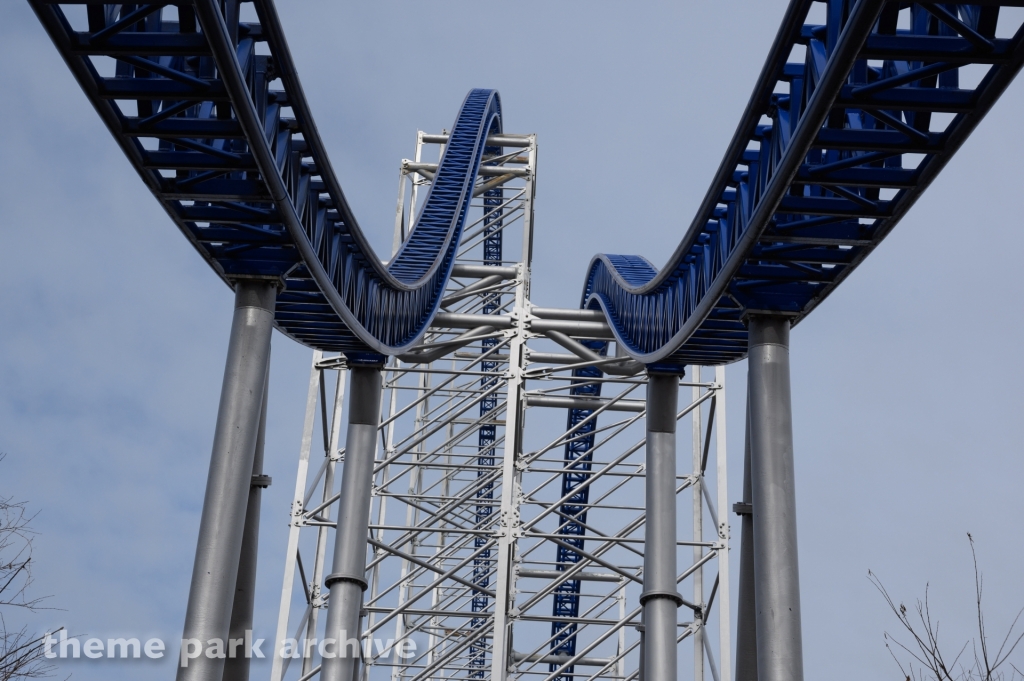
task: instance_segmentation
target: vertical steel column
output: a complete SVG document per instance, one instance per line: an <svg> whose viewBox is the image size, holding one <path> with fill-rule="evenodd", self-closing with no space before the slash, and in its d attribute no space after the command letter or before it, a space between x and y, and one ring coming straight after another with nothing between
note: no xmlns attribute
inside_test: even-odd
<svg viewBox="0 0 1024 681"><path fill-rule="evenodd" d="M744 472L742 500L735 508L741 519L741 537L739 587L737 615L736 681L757 681L757 663L756 612L754 586L754 554L753 523L751 496L750 410L749 385L748 388L744 458Z"/></svg>
<svg viewBox="0 0 1024 681"><path fill-rule="evenodd" d="M730 578L730 530L728 510L727 447L725 366L719 365L715 367L715 382L718 387L714 400L715 406L716 452L718 499L718 527L719 541L723 547L718 556L718 580L719 650L721 662L720 681L732 681L731 648L731 597Z"/></svg>
<svg viewBox="0 0 1024 681"><path fill-rule="evenodd" d="M525 412L525 378L527 329L520 323L509 346L509 374L506 393L506 417L502 466L500 509L501 516L496 567L494 621L493 637L491 647L491 681L505 681L508 677L511 653L511 639L516 582L513 567L520 527L520 516L518 491L523 472L517 468L522 453ZM534 218L535 174L537 167L537 135L529 135L529 166L531 173L526 180L525 201L523 208L522 257L519 268L513 313L520 320L528 310L531 280Z"/></svg>
<svg viewBox="0 0 1024 681"><path fill-rule="evenodd" d="M325 586L330 590L325 639L335 639L334 645L329 648L325 645L321 676L322 681L353 681L360 659L360 612L367 583L365 579L368 528L371 508L373 476L376 441L380 420L381 387L381 369L377 367L358 367L350 367L351 385L348 412L349 422L340 494L337 530L332 572L325 580Z"/></svg>
<svg viewBox="0 0 1024 681"><path fill-rule="evenodd" d="M676 553L676 425L679 377L675 375L650 374L647 388L646 447L646 512L643 593L640 599L644 609L644 678L650 681L674 681L677 677L677 612L681 599L676 589L677 562Z"/></svg>
<svg viewBox="0 0 1024 681"><path fill-rule="evenodd" d="M501 516L497 540L498 547L496 567L494 621L493 637L491 647L491 681L505 681L508 677L511 652L511 610L514 605L514 582L513 565L520 528L519 500L516 494L522 473L515 467L522 455L525 380L524 375L526 330L521 326L516 330L516 336L509 346L509 376L507 386L505 414L506 418L502 466L500 509ZM524 284L517 289L516 311L524 309L524 289L528 279L521 270Z"/></svg>
<svg viewBox="0 0 1024 681"><path fill-rule="evenodd" d="M754 586L756 609L758 680L763 681L803 681L803 676L792 423L789 363L789 319L783 316L755 315L749 319L749 346L750 472L753 514Z"/></svg>
<svg viewBox="0 0 1024 681"><path fill-rule="evenodd" d="M243 648L233 654L229 643L223 681L248 681L251 658L246 654L252 634L262 488L269 486L270 478L263 475L263 468L269 385L269 368L265 383L246 514L244 533L239 563L230 625L229 640L243 642Z"/></svg>
<svg viewBox="0 0 1024 681"><path fill-rule="evenodd" d="M325 448L325 458L321 498L321 504L328 502L334 493L334 482L336 466L340 459L339 444L341 417L346 385L347 369L339 369L331 414L330 429ZM328 539L328 527L322 526L317 529L317 538L310 589L310 606L305 639L309 640L317 637L319 613L325 604L321 587L323 577ZM306 676L313 669L314 655L306 655L307 643L303 641L301 675ZM331 515L331 505L319 511L319 516L329 522ZM321 419L329 412L325 403L321 413ZM320 398L326 402L326 391L322 390ZM325 376L321 376L321 386L324 385ZM326 433L326 423L324 429Z"/></svg>
<svg viewBox="0 0 1024 681"><path fill-rule="evenodd" d="M312 438L316 412L317 399L321 378L321 371L318 366L322 359L322 350L313 350L312 360L305 413L294 494L290 511L289 530L276 634L272 645L274 651L270 681L281 681L292 658L285 658L281 656L283 644L287 634L297 561L300 532L303 525L304 503Z"/></svg>
<svg viewBox="0 0 1024 681"><path fill-rule="evenodd" d="M704 681L705 662L704 639L705 635L704 626L707 616L704 607L705 603L704 596L703 567L699 567L693 574L693 602L702 609L699 613L694 612L695 620L700 619L700 626L695 629L693 636L694 640L693 681ZM691 414L692 426L692 471L695 476L703 476L702 463L701 410L698 406ZM698 542L703 541L703 500L702 495L703 479L692 487L692 513L693 541ZM701 366L690 366L691 379L694 384L691 388L692 403L700 399ZM704 556L704 548L698 545L692 548L693 564L698 564Z"/></svg>
<svg viewBox="0 0 1024 681"><path fill-rule="evenodd" d="M196 640L204 649L218 639L226 652L245 526L267 371L276 295L276 281L244 280L237 283L233 319L194 565L182 640ZM226 657L209 657L202 654L177 670L177 681L222 681Z"/></svg>
<svg viewBox="0 0 1024 681"><path fill-rule="evenodd" d="M638 646L639 652L639 660L637 676L637 681L647 681L645 665L646 655L646 624L645 617L646 609L641 609L641 615L640 624L637 628L639 632L639 642Z"/></svg>

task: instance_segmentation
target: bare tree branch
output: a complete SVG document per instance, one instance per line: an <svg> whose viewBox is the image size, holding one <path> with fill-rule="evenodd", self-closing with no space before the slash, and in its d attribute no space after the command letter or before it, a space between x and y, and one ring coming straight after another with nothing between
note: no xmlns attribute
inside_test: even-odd
<svg viewBox="0 0 1024 681"><path fill-rule="evenodd" d="M1024 632L1017 633L1017 625L1024 612L1024 607L1016 615L993 658L990 652L983 607L983 576L979 569L973 536L968 533L975 573L975 600L978 635L976 639L967 641L949 663L939 639L940 623L932 618L929 596L930 585L926 584L924 601L916 600L916 622L912 622L905 604L897 605L877 576L869 570L868 576L912 640L909 647L885 631L883 635L886 647L906 681L1009 681L1024 680L1024 674L1009 659L1024 638ZM972 648L973 663L967 667L962 660L968 645ZM1008 677L1001 669L1007 663L1012 670ZM902 661L897 649L909 656L910 660Z"/></svg>
<svg viewBox="0 0 1024 681"><path fill-rule="evenodd" d="M51 632L38 637L31 635L25 627L14 631L8 630L6 624L0 616L0 674L0 680L5 681L45 678L51 676L56 668L44 655L43 645L45 638L57 632Z"/></svg>
<svg viewBox="0 0 1024 681"><path fill-rule="evenodd" d="M15 610L33 612L46 609L44 603L48 596L35 597L28 594L33 583L32 570L32 541L35 534L30 525L35 516L27 513L27 502L14 500L11 496L0 496L0 681L20 681L51 676L55 668L44 655L44 641L49 634L41 636L31 633L27 627L9 628L5 614ZM6 454L0 453L0 463Z"/></svg>

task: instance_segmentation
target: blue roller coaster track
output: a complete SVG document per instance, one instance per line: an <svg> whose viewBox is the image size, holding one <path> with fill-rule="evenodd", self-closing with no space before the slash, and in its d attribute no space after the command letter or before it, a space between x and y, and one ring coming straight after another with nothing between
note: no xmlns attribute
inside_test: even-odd
<svg viewBox="0 0 1024 681"><path fill-rule="evenodd" d="M617 341L630 356L655 368L673 369L692 364L719 364L743 358L748 344L744 316L757 311L790 314L795 325L834 290L897 224L959 148L1016 75L1024 61L1021 27L1009 38L997 38L1001 6L1024 4L1019 1L957 4L828 0L824 26L805 23L813 0L792 1L732 141L685 237L660 271L638 256L600 255L592 259L581 306L604 311ZM960 87L960 68L970 65L986 65L986 73L974 86ZM900 27L901 11L909 10L908 25ZM920 157L915 166L904 163L905 155ZM802 52L803 62L789 62L790 55Z"/></svg>
<svg viewBox="0 0 1024 681"><path fill-rule="evenodd" d="M824 25L805 23L814 0L792 0L734 136L691 225L674 253L660 270L640 256L598 255L588 269L581 306L604 311L618 344L630 356L656 369L729 362L746 355L745 314L762 310L790 314L797 323L837 287L897 224L985 115L1024 64L1022 29L1000 38L1000 6L1022 6L1022 0L965 4L827 0ZM377 362L415 346L431 322L448 279L487 135L501 132L500 101L495 91L472 90L463 104L422 214L398 254L386 266L377 258L354 219L326 153L301 86L272 0L253 0L259 23L240 21L237 0L87 6L88 26L75 31L57 2L29 0L63 57L132 164L174 221L224 280L271 275L286 281L275 312L280 330L309 346L346 353L353 362ZM973 64L988 67L978 83L961 88L960 69ZM98 54L116 59L117 74L102 77L89 58ZM163 21L161 9L176 4L178 21ZM256 54L257 42L266 42L270 55ZM909 10L909 23L899 26L902 11ZM787 61L802 52L803 62Z"/></svg>
<svg viewBox="0 0 1024 681"><path fill-rule="evenodd" d="M356 222L330 164L301 87L272 1L256 0L259 24L238 21L239 2L217 2L87 5L88 30L76 32L57 3L33 1L34 8L68 65L137 172L184 234L224 280L271 276L285 281L275 310L277 328L300 342L320 349L344 352L351 362L376 364L417 344L436 312L452 268L486 136L501 132L500 100L495 90L471 90L463 104L423 208L406 242L386 266L376 256ZM116 58L116 73L110 78L100 74L89 57L99 55ZM164 21L162 8L177 4L178 21ZM256 54L256 42L268 44L271 55Z"/></svg>
<svg viewBox="0 0 1024 681"><path fill-rule="evenodd" d="M565 537L556 550L556 570L563 572L579 562L583 556L574 549L584 549L590 488L587 483L591 475L597 420L592 409L572 408L568 410L566 431L577 433L564 447L564 459L566 470L562 477L561 497L566 499L559 509L560 522L557 533ZM552 616L557 619L551 623L551 653L568 657L576 656L577 624L571 620L579 617L581 579L568 579L559 584L553 594ZM603 375L598 367L582 367L573 370L574 384L570 391L570 396L594 398L600 397L602 383L588 379L599 378ZM608 341L583 340L585 347L604 357L607 353ZM576 667L570 664L554 681L573 681ZM553 673L562 666L558 663L551 663L548 670Z"/></svg>
<svg viewBox="0 0 1024 681"><path fill-rule="evenodd" d="M823 25L807 23L814 0L791 1L738 127L688 230L661 270L640 256L596 255L587 271L581 307L603 311L620 350L654 370L680 372L684 366L732 362L746 355L748 313L788 314L796 324L832 292L899 222L985 116L1024 64L1024 26L1007 26L1000 7L1024 5L1024 0L992 0L971 4L874 0L826 0ZM131 163L183 233L224 280L274 276L286 284L277 299L276 324L280 330L308 346L345 353L351 363L379 363L416 345L431 323L450 275L479 164L487 135L501 132L500 100L493 90L472 90L463 103L422 213L398 254L385 266L373 252L351 213L314 123L272 0L253 0L259 22L240 21L238 0L180 0L143 4L87 4L88 26L76 31L56 2L29 0L51 38ZM563 505L559 565L572 564L583 546L587 486ZM566 448L563 495L577 489L589 476L591 436ZM569 580L555 594L555 615L578 615L580 582ZM576 630L559 624L552 631L552 652L573 655ZM494 466L495 430L485 426L479 435L480 467ZM586 382L597 370L577 370L576 395L595 396L600 384ZM486 588L492 559L483 553L475 566L474 583ZM114 76L100 76L90 59L111 56L117 64ZM489 486L481 491L478 517L490 512ZM591 416L587 410L569 410L570 427ZM501 260L500 229L486 245ZM985 74L969 84L967 66L982 66ZM161 9L175 4L177 21L163 21ZM474 674L482 674L483 644L475 652ZM478 592L473 611L486 611L487 596ZM498 406L482 402L481 417ZM256 54L256 43L264 43L270 54ZM606 342L591 348L606 353Z"/></svg>

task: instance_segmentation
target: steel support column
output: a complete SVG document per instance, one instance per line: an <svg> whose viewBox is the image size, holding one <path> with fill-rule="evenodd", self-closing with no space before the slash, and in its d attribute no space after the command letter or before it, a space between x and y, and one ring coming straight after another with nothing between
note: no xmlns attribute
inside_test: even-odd
<svg viewBox="0 0 1024 681"><path fill-rule="evenodd" d="M505 417L505 438L503 450L500 507L500 519L495 581L494 634L491 644L491 681L505 681L508 677L511 653L512 609L515 605L515 579L513 565L516 554L516 543L521 533L520 523L521 517L519 493L522 474L518 467L522 454L522 440L525 400L525 381L523 377L525 364L526 329L520 326L509 346L509 377L507 383ZM516 310L524 310L529 282L529 269L523 266L519 273L522 283L516 290ZM530 227L531 221L524 225L524 251L532 242ZM528 208L527 217L532 221L532 208Z"/></svg>
<svg viewBox="0 0 1024 681"><path fill-rule="evenodd" d="M276 282L261 280L244 280L237 283L233 319L194 565L183 633L183 645L201 646L203 653L177 669L177 681L222 681L226 657L208 657L205 653L215 640L220 642L222 652L226 655L244 534L266 382L276 294Z"/></svg>
<svg viewBox="0 0 1024 681"><path fill-rule="evenodd" d="M676 423L679 377L675 375L650 374L647 391L646 450L646 514L642 605L644 609L644 678L650 681L674 681L677 677L677 608L682 602L676 588L677 563L676 552Z"/></svg>
<svg viewBox="0 0 1024 681"><path fill-rule="evenodd" d="M348 413L348 427L332 572L325 580L325 586L330 590L325 639L336 639L333 646L325 646L321 675L322 681L353 681L360 662L360 612L367 583L365 579L368 529L371 509L374 462L381 404L381 371L379 367L352 367Z"/></svg>
<svg viewBox="0 0 1024 681"><path fill-rule="evenodd" d="M754 554L753 523L751 497L751 478L749 390L748 391L748 405L746 417L744 459L744 472L742 501L735 508L741 519L741 539L738 600L737 612L736 677L736 681L757 681L756 611L754 589Z"/></svg>
<svg viewBox="0 0 1024 681"><path fill-rule="evenodd" d="M748 374L750 429L750 473L753 516L754 590L756 609L757 672L759 681L802 681L803 675L792 423L789 363L789 319L783 316L756 315L750 317Z"/></svg>
<svg viewBox="0 0 1024 681"><path fill-rule="evenodd" d="M704 586L704 567L698 567L692 576L693 586L693 603L702 610L694 613L695 621L699 619L701 626L694 631L693 681L704 681L705 661L704 639L705 635L704 626L707 614L704 610L705 601ZM699 408L692 413L692 439L691 458L693 474L703 476L702 463L702 439L701 434L702 422ZM692 525L694 541L703 541L703 500L702 496L703 478L692 488ZM690 374L695 385L691 386L692 402L697 402L701 394L700 382L701 378L701 367L693 364L690 368ZM693 563L699 563L704 555L704 547L694 546L692 550Z"/></svg>
<svg viewBox="0 0 1024 681"><path fill-rule="evenodd" d="M263 475L263 468L269 384L269 367L265 382L246 515L243 539L236 581L228 641L242 641L244 647L232 656L229 648L222 681L249 681L251 659L248 655L248 645L252 635L257 567L258 544L262 490L270 484L270 478Z"/></svg>

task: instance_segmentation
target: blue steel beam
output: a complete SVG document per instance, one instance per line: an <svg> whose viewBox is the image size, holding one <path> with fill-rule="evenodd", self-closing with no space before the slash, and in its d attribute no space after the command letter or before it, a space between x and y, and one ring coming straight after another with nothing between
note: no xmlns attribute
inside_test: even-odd
<svg viewBox="0 0 1024 681"><path fill-rule="evenodd" d="M501 266L503 258L503 189L499 187L484 192L484 220L483 261L486 266ZM484 478L492 475L496 465L495 446L497 439L497 425L492 422L480 426L478 434L478 478ZM469 679L486 679L488 639L480 637L469 646ZM496 562L492 556L492 549L482 549L478 557L474 559L473 582L484 588L488 587ZM476 527L484 527L493 512L494 482L487 482L475 493L478 498L485 501L476 508ZM489 596L482 591L475 591L472 597L471 608L474 613L486 613L490 606ZM496 293L487 294L482 310L484 314L497 314L501 308L501 295ZM484 417L497 409L499 402L497 393L490 393L480 403L480 416ZM481 363L481 371L490 373L499 371L499 362L486 360ZM485 354L497 346L498 338L489 338L481 341L481 351ZM481 379L481 390L486 391L493 387L499 379L486 377ZM479 536L474 539L474 547L479 548L489 543L490 537ZM501 148L489 146L485 150L486 156L495 157L501 154ZM475 629L485 625L486 617L475 617L470 624Z"/></svg>
<svg viewBox="0 0 1024 681"><path fill-rule="evenodd" d="M29 0L77 80L145 184L211 267L228 283L244 278L273 277L283 281L274 317L278 328L298 341L323 350L344 352L352 363L381 363L386 355L400 354L417 343L438 309L454 260L487 135L501 133L500 99L494 90L472 90L462 105L425 204L406 242L386 266L376 256L355 220L328 159L305 98L272 0L255 0L258 23L239 21L239 0L135 4L62 3L86 5L88 26L73 27L57 2ZM115 75L101 75L92 60L96 55L116 58ZM177 20L164 19L166 5L176 5ZM263 43L270 55L257 53L256 44Z"/></svg>
<svg viewBox="0 0 1024 681"><path fill-rule="evenodd" d="M557 547L556 568L561 573L581 561L582 555L571 548L584 549L590 486L586 484L591 476L597 419L590 419L594 410L573 408L568 410L567 431L577 433L564 447L565 472L562 477L561 497L569 496L559 509L560 520L557 534L564 536L563 543ZM581 580L572 578L563 582L554 590L552 616L559 619L551 624L550 654L572 657L577 653L577 623L568 621L579 617ZM599 398L601 393L601 382L585 380L602 377L602 371L595 367L583 367L573 370L574 383L570 390L572 396ZM606 356L608 341L582 340L582 344L599 355ZM569 665L552 681L574 681L575 665ZM548 670L553 673L561 667L561 663L551 663Z"/></svg>
<svg viewBox="0 0 1024 681"><path fill-rule="evenodd" d="M863 261L908 211L1004 91L1024 63L1024 30L999 14L1000 6L1021 6L1020 0L963 5L859 0L827 0L825 25L806 24L812 0L795 0L790 5L730 146L686 235L661 271L639 256L599 255L591 261L580 307L604 310L617 341L630 356L655 368L675 368L689 364L719 364L743 358L748 345L744 316L752 311L791 315L794 325L815 308ZM988 68L976 86L961 87L958 69L974 63ZM803 62L789 63L790 56L803 52ZM921 155L916 165L903 157L908 154ZM953 115L947 125L938 114Z"/></svg>

